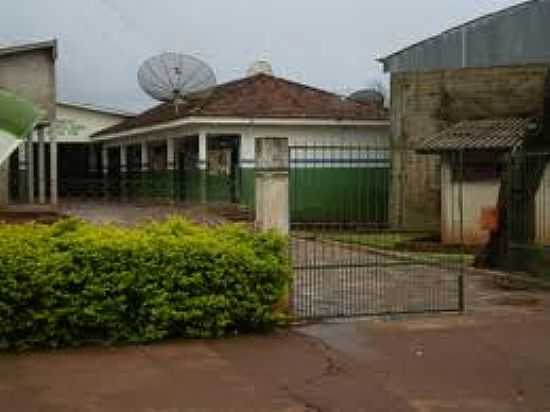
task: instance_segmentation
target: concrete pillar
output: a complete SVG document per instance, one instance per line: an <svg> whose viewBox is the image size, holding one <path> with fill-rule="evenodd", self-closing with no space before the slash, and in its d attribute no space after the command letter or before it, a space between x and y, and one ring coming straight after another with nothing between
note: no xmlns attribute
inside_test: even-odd
<svg viewBox="0 0 550 412"><path fill-rule="evenodd" d="M96 145L92 144L88 147L88 173L91 175L95 175L98 171L98 156L97 149Z"/></svg>
<svg viewBox="0 0 550 412"><path fill-rule="evenodd" d="M46 204L46 173L45 150L45 127L40 127L37 129L38 145L38 194L40 204Z"/></svg>
<svg viewBox="0 0 550 412"><path fill-rule="evenodd" d="M175 138L168 138L166 142L166 163L169 182L168 193L168 197L173 200L177 199L176 198L176 189L175 156Z"/></svg>
<svg viewBox="0 0 550 412"><path fill-rule="evenodd" d="M141 143L141 172L145 172L149 171L149 158L148 145L145 141Z"/></svg>
<svg viewBox="0 0 550 412"><path fill-rule="evenodd" d="M120 148L120 172L121 174L125 174L128 170L127 159L127 145L121 143Z"/></svg>
<svg viewBox="0 0 550 412"><path fill-rule="evenodd" d="M7 206L9 202L9 157L7 160L0 164L0 207Z"/></svg>
<svg viewBox="0 0 550 412"><path fill-rule="evenodd" d="M199 135L199 144L198 163L200 182L200 199L202 203L207 202L208 196L207 167L208 169L208 151L207 136L206 132L201 132Z"/></svg>
<svg viewBox="0 0 550 412"><path fill-rule="evenodd" d="M109 157L108 148L106 145L102 145L101 150L102 171L103 179L103 194L105 198L108 198L110 189L109 180Z"/></svg>
<svg viewBox="0 0 550 412"><path fill-rule="evenodd" d="M167 150L166 152L167 156L166 160L167 164L167 170L171 171L175 170L175 143L174 138L168 138L166 144Z"/></svg>
<svg viewBox="0 0 550 412"><path fill-rule="evenodd" d="M58 205L58 159L57 144L56 137L52 130L50 130L49 138L50 142L50 203L53 207Z"/></svg>
<svg viewBox="0 0 550 412"><path fill-rule="evenodd" d="M20 143L18 150L18 178L17 182L18 192L18 199L21 203L26 198L28 193L27 188L27 167L26 144L24 141Z"/></svg>
<svg viewBox="0 0 550 412"><path fill-rule="evenodd" d="M102 171L104 176L106 176L108 175L109 167L109 163L108 148L104 145L103 145L101 150L102 162Z"/></svg>
<svg viewBox="0 0 550 412"><path fill-rule="evenodd" d="M34 192L34 146L33 148L34 134L36 132L32 132L29 136L27 140L27 199L29 204L33 204L35 199Z"/></svg>
<svg viewBox="0 0 550 412"><path fill-rule="evenodd" d="M255 142L256 160L256 227L261 230L275 229L284 234L289 234L289 165L288 138L257 138Z"/></svg>
<svg viewBox="0 0 550 412"><path fill-rule="evenodd" d="M206 170L207 168L207 135L204 131L199 134L199 143L198 164L198 168L201 170Z"/></svg>

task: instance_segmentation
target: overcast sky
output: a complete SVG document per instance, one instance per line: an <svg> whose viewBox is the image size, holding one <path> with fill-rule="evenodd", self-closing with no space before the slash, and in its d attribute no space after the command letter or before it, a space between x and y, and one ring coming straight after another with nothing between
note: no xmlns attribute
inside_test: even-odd
<svg viewBox="0 0 550 412"><path fill-rule="evenodd" d="M382 75L380 66L375 59L473 18L521 2L515 0L208 0L0 0L0 45L53 38L59 39L58 89L59 99L138 111L153 104L137 86L136 75L140 63L149 56L166 51L189 53L201 58L212 66L220 82L242 77L250 63L265 56L271 61L275 74L340 93L346 93L364 87Z"/></svg>

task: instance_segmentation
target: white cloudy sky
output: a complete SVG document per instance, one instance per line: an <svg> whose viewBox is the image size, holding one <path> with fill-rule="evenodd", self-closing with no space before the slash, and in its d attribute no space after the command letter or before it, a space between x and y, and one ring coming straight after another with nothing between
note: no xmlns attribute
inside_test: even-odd
<svg viewBox="0 0 550 412"><path fill-rule="evenodd" d="M365 86L382 76L380 66L375 59L455 25L489 12L523 2L517 0L215 0L0 0L0 45L53 38L58 38L60 46L58 65L58 86L60 99L132 110L148 107L152 103L139 89L135 78L139 64L148 56L165 51L190 53L205 60L213 67L220 82L242 77L250 63L261 57L268 57L274 68L275 74L341 93L345 93Z"/></svg>

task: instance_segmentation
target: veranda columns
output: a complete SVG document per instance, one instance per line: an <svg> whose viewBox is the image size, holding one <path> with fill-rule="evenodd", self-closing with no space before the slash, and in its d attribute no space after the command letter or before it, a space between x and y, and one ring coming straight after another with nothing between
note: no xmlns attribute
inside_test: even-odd
<svg viewBox="0 0 550 412"><path fill-rule="evenodd" d="M27 140L27 196L29 204L33 204L35 199L34 194L34 149L33 145L34 137L33 138L34 132L32 132L29 136Z"/></svg>
<svg viewBox="0 0 550 412"><path fill-rule="evenodd" d="M109 169L109 165L108 148L104 145L101 150L102 160L102 171L104 176L107 176L108 174Z"/></svg>
<svg viewBox="0 0 550 412"><path fill-rule="evenodd" d="M102 170L103 178L103 191L104 191L103 195L108 198L109 190L109 176L108 178L109 170L109 162L108 147L104 145L103 145L101 149Z"/></svg>
<svg viewBox="0 0 550 412"><path fill-rule="evenodd" d="M38 184L39 204L46 204L46 174L45 151L45 127L39 127L37 131L38 141Z"/></svg>
<svg viewBox="0 0 550 412"><path fill-rule="evenodd" d="M199 153L198 165L200 176L200 198L203 203L207 201L207 174L208 158L207 160L208 153L207 136L206 132L201 132L199 135Z"/></svg>
<svg viewBox="0 0 550 412"><path fill-rule="evenodd" d="M147 141L146 143L145 141L141 143L141 171L144 172L148 172L149 170L149 155Z"/></svg>
<svg viewBox="0 0 550 412"><path fill-rule="evenodd" d="M58 205L58 162L57 141L55 135L51 129L49 134L50 146L50 203L53 207Z"/></svg>
<svg viewBox="0 0 550 412"><path fill-rule="evenodd" d="M89 146L88 153L88 172L90 175L94 175L97 173L98 169L98 162L97 149L96 145L92 144Z"/></svg>
<svg viewBox="0 0 550 412"><path fill-rule="evenodd" d="M0 207L7 206L9 202L9 160L0 163Z"/></svg>
<svg viewBox="0 0 550 412"><path fill-rule="evenodd" d="M175 181L175 143L174 138L168 138L166 142L166 165L168 177L168 196L170 200L175 200L176 196L175 189L176 186Z"/></svg>
<svg viewBox="0 0 550 412"><path fill-rule="evenodd" d="M127 144L121 144L119 154L120 152L120 182L119 180L120 188L120 195L122 199L126 198L128 194L127 187L127 182L126 180L128 168L127 157Z"/></svg>
<svg viewBox="0 0 550 412"><path fill-rule="evenodd" d="M289 171L288 138L258 138L255 140L256 162L256 227L261 230L277 229L280 233L289 234Z"/></svg>
<svg viewBox="0 0 550 412"><path fill-rule="evenodd" d="M166 152L167 156L166 160L167 164L167 171L171 171L175 170L175 143L174 138L168 138L166 142Z"/></svg>
<svg viewBox="0 0 550 412"><path fill-rule="evenodd" d="M127 161L127 145L121 143L120 148L120 172L121 174L125 174L128 170Z"/></svg>
<svg viewBox="0 0 550 412"><path fill-rule="evenodd" d="M27 195L27 163L26 142L22 141L18 148L18 197L19 201L24 201Z"/></svg>

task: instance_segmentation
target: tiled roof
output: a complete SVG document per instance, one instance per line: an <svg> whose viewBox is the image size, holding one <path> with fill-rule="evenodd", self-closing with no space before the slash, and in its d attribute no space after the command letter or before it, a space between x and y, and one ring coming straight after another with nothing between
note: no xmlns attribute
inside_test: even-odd
<svg viewBox="0 0 550 412"><path fill-rule="evenodd" d="M423 141L416 146L416 151L427 153L434 153L447 151L466 150L508 150L516 146L522 142L526 135L529 125L532 121L528 119L510 118L508 119L476 120L462 121Z"/></svg>
<svg viewBox="0 0 550 412"><path fill-rule="evenodd" d="M329 119L334 120L388 120L387 110L371 104L355 102L332 93L266 74L259 74L216 86L207 93L200 93L187 97L185 102L176 105L172 103L163 103L130 119L96 133L95 136L99 136L128 131L137 128L146 127L192 116L234 117L255 118Z"/></svg>

